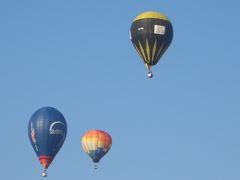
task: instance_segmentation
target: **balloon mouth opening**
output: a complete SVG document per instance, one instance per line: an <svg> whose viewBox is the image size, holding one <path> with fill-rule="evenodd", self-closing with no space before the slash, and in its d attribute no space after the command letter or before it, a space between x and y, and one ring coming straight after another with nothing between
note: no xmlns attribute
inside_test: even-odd
<svg viewBox="0 0 240 180"><path fill-rule="evenodd" d="M40 156L38 157L40 162L44 168L46 170L49 166L51 163L53 159L51 156Z"/></svg>
<svg viewBox="0 0 240 180"><path fill-rule="evenodd" d="M99 163L99 159L94 159L93 162L94 164Z"/></svg>

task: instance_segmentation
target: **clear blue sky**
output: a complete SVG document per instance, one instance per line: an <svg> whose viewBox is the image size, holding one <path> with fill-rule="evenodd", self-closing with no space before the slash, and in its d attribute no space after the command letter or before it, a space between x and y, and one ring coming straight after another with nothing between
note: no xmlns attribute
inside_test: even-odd
<svg viewBox="0 0 240 180"><path fill-rule="evenodd" d="M40 180L42 169L30 144L27 134L27 124L32 113L42 106L53 106L63 113L68 124L68 134L65 143L48 170L50 180L80 179L89 180L152 180L240 180L240 174L240 74L239 48L240 36L239 12L240 3L236 0L223 1L213 0L203 0L199 1L187 0L176 1L168 0L134 0L104 1L56 0L1 0L0 5L0 103L1 126L0 137L2 143L0 148L1 160L0 166L1 178L5 180L29 179ZM157 11L165 13L171 20L174 28L174 38L171 46L158 64L153 69L155 78L148 80L145 67L129 40L129 31L131 23L135 16L144 11ZM81 149L80 142L82 135L89 129L101 129L110 133L113 139L113 146L107 155L103 158L97 171L93 170L91 160Z"/></svg>

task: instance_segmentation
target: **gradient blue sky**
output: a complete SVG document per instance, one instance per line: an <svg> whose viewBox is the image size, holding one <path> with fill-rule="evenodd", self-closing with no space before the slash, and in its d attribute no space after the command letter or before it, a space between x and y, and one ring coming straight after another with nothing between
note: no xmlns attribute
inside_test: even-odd
<svg viewBox="0 0 240 180"><path fill-rule="evenodd" d="M80 179L89 180L152 180L240 180L240 174L240 80L239 44L240 40L239 8L240 2L236 0L223 1L215 0L203 0L199 1L187 0L176 1L170 0L134 0L104 1L56 0L1 0L0 5L0 105L1 125L0 138L2 143L0 148L1 160L0 166L1 178L5 180L29 179L40 180L42 169L30 144L27 134L27 124L32 113L42 106L53 106L63 113L68 124L68 136L61 150L48 170L48 180ZM165 13L171 19L174 30L174 38L171 46L158 64L153 69L155 78L148 80L145 68L129 39L129 31L131 23L135 16L144 11L157 11ZM111 133L113 140L113 146L109 153L103 158L97 171L93 170L91 160L82 150L80 144L81 136L90 129L101 129Z"/></svg>

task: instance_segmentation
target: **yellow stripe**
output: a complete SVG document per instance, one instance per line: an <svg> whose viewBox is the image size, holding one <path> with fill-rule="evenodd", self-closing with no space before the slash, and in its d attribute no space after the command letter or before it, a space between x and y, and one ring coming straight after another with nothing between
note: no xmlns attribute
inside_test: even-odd
<svg viewBox="0 0 240 180"><path fill-rule="evenodd" d="M85 152L88 153L90 152L88 147L86 143L86 136L84 136L82 140L82 145Z"/></svg>
<svg viewBox="0 0 240 180"><path fill-rule="evenodd" d="M151 69L151 65L150 65L146 63L147 64L145 64L148 71L152 70Z"/></svg>
<svg viewBox="0 0 240 180"><path fill-rule="evenodd" d="M161 13L157 12L145 12L140 14L133 20L136 21L142 19L151 18L160 19L164 20L169 21L168 17Z"/></svg>
<svg viewBox="0 0 240 180"><path fill-rule="evenodd" d="M98 141L98 138L86 138L86 141Z"/></svg>
<svg viewBox="0 0 240 180"><path fill-rule="evenodd" d="M92 145L90 141L85 141L86 145L86 146L89 151L92 150Z"/></svg>
<svg viewBox="0 0 240 180"><path fill-rule="evenodd" d="M146 61L147 61L145 53L143 48L140 42L141 41L137 41L139 42L140 50L144 58L142 58Z"/></svg>
<svg viewBox="0 0 240 180"><path fill-rule="evenodd" d="M150 50L148 40L146 37L146 45L147 59L148 64L150 61Z"/></svg>
<svg viewBox="0 0 240 180"><path fill-rule="evenodd" d="M156 40L155 40L152 52L152 57L151 61L153 61L156 51Z"/></svg>
<svg viewBox="0 0 240 180"><path fill-rule="evenodd" d="M162 51L162 49L165 43L165 40L162 45L158 51L156 58L159 57Z"/></svg>
<svg viewBox="0 0 240 180"><path fill-rule="evenodd" d="M136 43L133 43L135 48L140 56L141 56L142 59L144 59L142 55L139 50L135 44Z"/></svg>

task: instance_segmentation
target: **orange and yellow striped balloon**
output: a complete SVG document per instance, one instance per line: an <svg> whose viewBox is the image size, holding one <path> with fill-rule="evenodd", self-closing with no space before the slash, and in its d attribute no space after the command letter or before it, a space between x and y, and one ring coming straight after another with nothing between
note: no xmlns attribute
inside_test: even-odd
<svg viewBox="0 0 240 180"><path fill-rule="evenodd" d="M88 154L93 161L94 163L98 163L101 158L108 152L111 147L112 143L112 139L110 135L108 133L101 130L90 130L92 131L88 131L82 138L82 147L84 151Z"/></svg>

